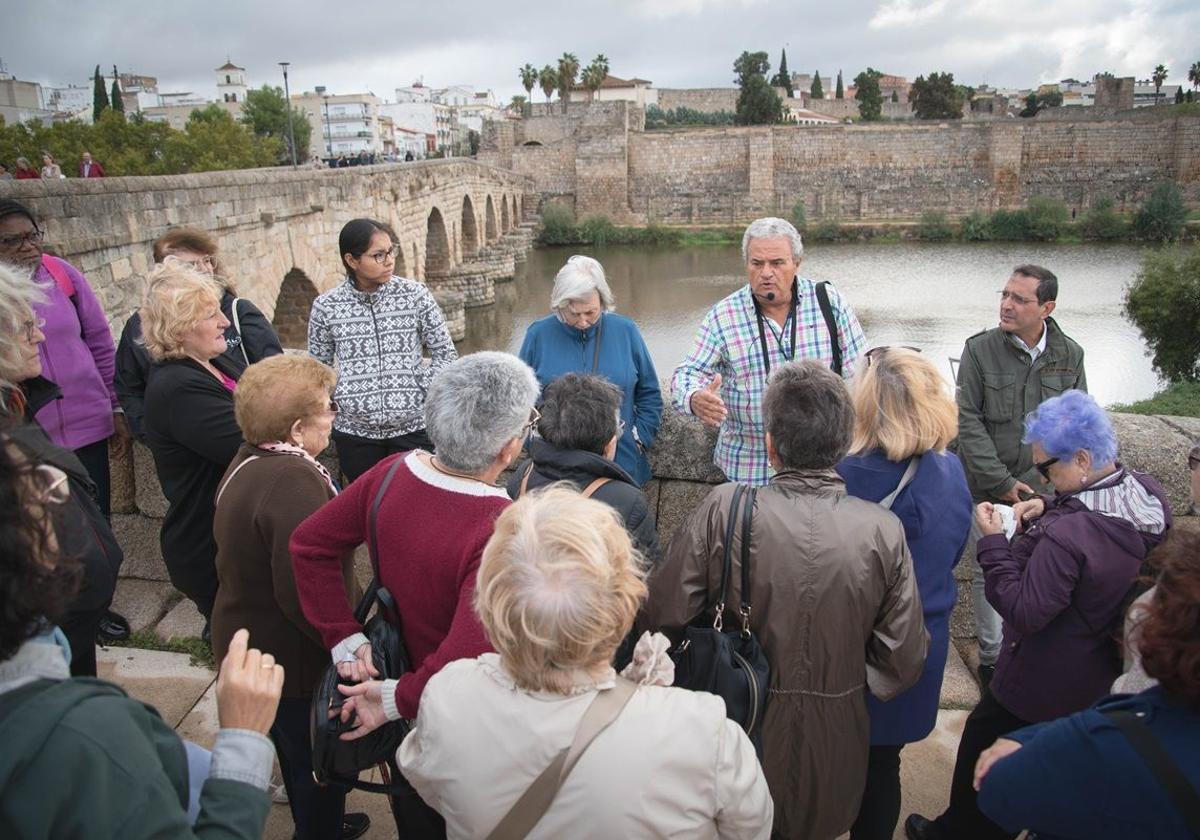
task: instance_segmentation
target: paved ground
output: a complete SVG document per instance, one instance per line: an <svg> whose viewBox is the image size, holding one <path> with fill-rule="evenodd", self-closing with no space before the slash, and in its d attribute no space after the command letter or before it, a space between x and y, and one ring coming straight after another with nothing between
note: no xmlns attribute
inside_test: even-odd
<svg viewBox="0 0 1200 840"><path fill-rule="evenodd" d="M215 673L207 667L193 665L189 654L115 647L98 652L99 676L122 686L131 695L154 706L182 737L211 748L218 728L214 689ZM954 755L967 712L978 700L978 688L957 651L952 647L946 670L937 727L930 737L906 748L902 754L903 815L915 811L928 815L940 813L946 802ZM177 600L169 584L157 581L121 580L113 607L129 618L135 631L153 631L162 641L199 636L203 621L190 602ZM349 810L370 813L373 823L367 838L386 840L397 837L385 797L355 791L349 798ZM288 840L292 835L292 821L287 805L273 806L264 837L268 840ZM895 837L904 837L901 828Z"/></svg>

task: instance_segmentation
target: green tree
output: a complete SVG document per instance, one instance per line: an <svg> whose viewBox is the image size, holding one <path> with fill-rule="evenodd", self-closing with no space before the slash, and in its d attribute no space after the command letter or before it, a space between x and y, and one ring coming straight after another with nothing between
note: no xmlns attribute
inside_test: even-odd
<svg viewBox="0 0 1200 840"><path fill-rule="evenodd" d="M529 101L527 97L522 95L513 95L511 98L510 110L515 115L526 115L526 107Z"/></svg>
<svg viewBox="0 0 1200 840"><path fill-rule="evenodd" d="M539 72L532 64L527 63L518 69L523 88L526 90L526 101L532 102L532 89L539 84Z"/></svg>
<svg viewBox="0 0 1200 840"><path fill-rule="evenodd" d="M1175 97L1174 98L1174 105L1182 104L1185 100L1184 92L1182 86L1177 88Z"/></svg>
<svg viewBox="0 0 1200 840"><path fill-rule="evenodd" d="M1200 246L1196 246L1187 255L1179 256L1167 249L1151 252L1145 258L1137 278L1126 291L1124 305L1125 313L1142 333L1151 350L1153 367L1169 381L1196 381L1200 376L1198 365L1200 358Z"/></svg>
<svg viewBox="0 0 1200 840"><path fill-rule="evenodd" d="M776 87L781 87L786 90L788 97L794 97L795 93L792 84L790 73L787 66L786 49L781 49L781 58L778 72L771 80L772 85Z"/></svg>
<svg viewBox="0 0 1200 840"><path fill-rule="evenodd" d="M116 65L113 66L114 76L111 91L111 100L110 107L116 112L124 116L124 104L119 83L119 77Z"/></svg>
<svg viewBox="0 0 1200 840"><path fill-rule="evenodd" d="M278 140L281 150L279 164L290 163L288 123L288 104L285 99L283 89L277 86L263 85L260 89L247 91L240 121L249 128L255 136L262 138L274 138ZM296 159L302 161L308 158L312 130L305 110L292 108L292 130L296 145Z"/></svg>
<svg viewBox="0 0 1200 840"><path fill-rule="evenodd" d="M1144 239L1163 242L1174 241L1180 238L1186 224L1187 210L1179 187L1174 182L1160 182L1155 186L1150 195L1136 213L1134 220L1134 231Z"/></svg>
<svg viewBox="0 0 1200 840"><path fill-rule="evenodd" d="M175 132L168 137L163 154L169 172L198 172L229 169L254 168L275 165L283 156L285 144L276 137L258 137L251 132L248 126L237 123L229 113L214 104L192 112L183 132Z"/></svg>
<svg viewBox="0 0 1200 840"><path fill-rule="evenodd" d="M824 95L819 70L815 71L813 81L810 87L810 97L813 99L823 99Z"/></svg>
<svg viewBox="0 0 1200 840"><path fill-rule="evenodd" d="M741 125L770 124L782 122L783 117L783 103L774 89L768 82L766 76L769 70L769 61L765 52L751 52L745 51L734 63L736 78L740 90L736 108L735 123Z"/></svg>
<svg viewBox="0 0 1200 840"><path fill-rule="evenodd" d="M864 121L877 121L881 119L882 109L882 96L879 84L880 72L869 67L864 71L858 74L855 78L856 91L855 98L859 103L860 118Z"/></svg>
<svg viewBox="0 0 1200 840"><path fill-rule="evenodd" d="M549 103L552 95L558 84L558 78L557 73L551 65L547 64L539 71L538 78L538 83L546 98L546 102Z"/></svg>
<svg viewBox="0 0 1200 840"><path fill-rule="evenodd" d="M608 58L600 53L582 72L580 80L582 85L589 91L589 101L594 100L596 94L608 74Z"/></svg>
<svg viewBox="0 0 1200 840"><path fill-rule="evenodd" d="M839 69L837 76L835 98L840 100L844 98L844 89L842 75L842 71Z"/></svg>
<svg viewBox="0 0 1200 840"><path fill-rule="evenodd" d="M962 118L963 98L961 91L955 86L952 73L944 73L932 72L928 77L918 76L911 85L910 98L913 111L917 119L931 120L938 119L958 119Z"/></svg>
<svg viewBox="0 0 1200 840"><path fill-rule="evenodd" d="M1019 112L1018 116L1022 118L1032 118L1039 112L1040 108L1039 98L1035 92L1031 92L1025 99L1025 107Z"/></svg>
<svg viewBox="0 0 1200 840"><path fill-rule="evenodd" d="M1194 90L1200 87L1200 61L1197 61L1190 66L1187 77L1192 84Z"/></svg>
<svg viewBox="0 0 1200 840"><path fill-rule="evenodd" d="M108 95L100 72L99 65L96 65L93 82L93 121L99 120L101 113L110 107Z"/></svg>
<svg viewBox="0 0 1200 840"><path fill-rule="evenodd" d="M580 67L578 58L573 53L564 53L558 61L557 78L557 87L559 92L563 113L566 113L570 96L570 92L575 83Z"/></svg>
<svg viewBox="0 0 1200 840"><path fill-rule="evenodd" d="M1163 64L1159 64L1155 68L1151 78L1155 87L1155 103L1157 106L1159 100L1160 90L1162 85L1168 77L1168 70Z"/></svg>

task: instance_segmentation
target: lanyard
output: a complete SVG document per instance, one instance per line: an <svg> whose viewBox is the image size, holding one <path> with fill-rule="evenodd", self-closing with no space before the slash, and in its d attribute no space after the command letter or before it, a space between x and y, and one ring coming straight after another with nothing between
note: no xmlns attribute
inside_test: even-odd
<svg viewBox="0 0 1200 840"><path fill-rule="evenodd" d="M597 373L599 356L601 345L603 318L603 312L597 322L596 327L595 344L591 371L593 374Z"/></svg>
<svg viewBox="0 0 1200 840"><path fill-rule="evenodd" d="M798 283L794 278L791 289L791 306L784 327L790 322L790 353L772 329L772 334L785 360L791 362L796 356L796 340L797 322L796 311L798 300ZM760 304L757 298L752 298L753 300L760 341L760 349L765 371L765 376L769 377L770 371L770 357L766 339L766 329Z"/></svg>

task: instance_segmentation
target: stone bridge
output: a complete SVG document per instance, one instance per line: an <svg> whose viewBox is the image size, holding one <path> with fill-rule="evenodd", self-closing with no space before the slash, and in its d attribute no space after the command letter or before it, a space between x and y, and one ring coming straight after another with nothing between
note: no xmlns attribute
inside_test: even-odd
<svg viewBox="0 0 1200 840"><path fill-rule="evenodd" d="M272 320L286 346L304 347L308 311L315 295L336 285L344 276L336 242L342 226L353 217L372 217L393 225L401 247L395 273L427 282L443 306L456 339L462 338L465 327L464 307L487 305L494 300L494 282L512 278L515 262L523 260L533 238L532 223L521 223L531 209L528 178L470 160L461 159L326 170L272 168L171 176L0 182L0 196L19 200L33 210L47 234L47 248L81 268L104 304L116 335L141 300L143 277L152 264L151 243L170 227L191 224L216 237L224 272L241 296L250 299Z"/></svg>

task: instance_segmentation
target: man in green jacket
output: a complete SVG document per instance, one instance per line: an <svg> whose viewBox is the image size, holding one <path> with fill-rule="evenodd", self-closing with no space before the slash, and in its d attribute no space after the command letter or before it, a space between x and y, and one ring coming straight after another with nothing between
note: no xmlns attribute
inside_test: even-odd
<svg viewBox="0 0 1200 840"><path fill-rule="evenodd" d="M1001 294L999 326L976 334L967 340L958 369L957 400L959 411L958 455L962 460L974 501L1011 504L1049 489L1032 460L1031 446L1022 443L1025 417L1043 401L1072 388L1087 391L1083 349L1065 334L1050 315L1055 308L1058 286L1056 275L1040 266L1026 264L1016 267ZM987 687L1001 645L1001 621L984 596L983 575L976 565L972 585L980 653L980 682ZM973 563L974 541L979 535L974 532L968 543Z"/></svg>

